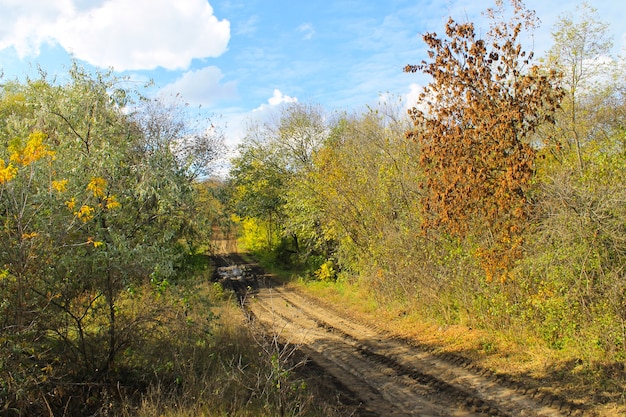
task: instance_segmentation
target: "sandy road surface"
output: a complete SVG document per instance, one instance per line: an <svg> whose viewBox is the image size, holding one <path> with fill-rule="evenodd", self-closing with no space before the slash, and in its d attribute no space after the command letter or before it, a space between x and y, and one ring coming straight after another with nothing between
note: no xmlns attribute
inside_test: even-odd
<svg viewBox="0 0 626 417"><path fill-rule="evenodd" d="M322 369L335 381L333 389L346 389L359 405L354 415L367 416L550 416L585 415L583 411L561 400L538 396L518 386L511 386L463 361L450 361L398 339L386 335L369 326L354 322L348 318L291 289L277 285L256 266L248 264L242 268L253 272L254 284L237 282L233 286L239 293L252 322L279 339L284 344L296 347L318 368ZM243 260L235 255L222 257L223 264L244 264Z"/></svg>

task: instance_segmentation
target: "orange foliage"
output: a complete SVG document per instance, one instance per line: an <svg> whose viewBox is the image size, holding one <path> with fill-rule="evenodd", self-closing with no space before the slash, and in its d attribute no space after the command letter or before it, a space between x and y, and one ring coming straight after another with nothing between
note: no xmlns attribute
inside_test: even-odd
<svg viewBox="0 0 626 417"><path fill-rule="evenodd" d="M489 12L494 22L486 40L478 38L472 23L457 23L450 18L446 26L446 38L440 39L434 32L422 36L428 46L430 62L423 61L421 65L407 65L405 72L423 71L434 79L424 90L419 99L419 106L408 111L416 127L406 137L419 143L421 154L420 163L425 173L423 206L425 212L423 229L439 229L460 238L471 234L485 237L477 254L483 263L488 281L496 277L505 281L510 264L521 256L521 235L531 207L528 192L534 173L535 150L531 146L532 135L540 124L551 121L562 95L555 86L556 74L542 72L539 67L529 65L533 54L524 52L517 40L521 30L534 24L534 15L523 9L520 1L513 1L514 15L510 22L496 22L495 15L504 9Z"/></svg>

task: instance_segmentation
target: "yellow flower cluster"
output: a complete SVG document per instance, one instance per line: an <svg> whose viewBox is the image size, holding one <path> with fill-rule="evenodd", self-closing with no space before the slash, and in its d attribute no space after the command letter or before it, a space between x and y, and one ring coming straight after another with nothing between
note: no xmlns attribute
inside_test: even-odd
<svg viewBox="0 0 626 417"><path fill-rule="evenodd" d="M11 153L10 158L11 161L24 166L27 166L42 158L50 156L50 157L54 156L54 152L49 150L43 142L46 137L46 134L40 131L35 131L29 135L26 145L22 147L20 142L13 143L9 148Z"/></svg>
<svg viewBox="0 0 626 417"><path fill-rule="evenodd" d="M95 197L102 199L97 207L110 210L116 209L121 207L121 203L118 202L116 196L112 195L106 196L106 188L107 184L106 180L100 177L93 177L87 186L86 189L92 192ZM72 210L74 215L85 223L93 219L95 215L96 207L85 204L81 205L79 209L75 211L76 203L76 198L72 196L71 200L65 201L65 204L69 210ZM52 181L52 188L58 191L64 191L68 180Z"/></svg>
<svg viewBox="0 0 626 417"><path fill-rule="evenodd" d="M110 210L115 209L121 207L121 204L119 203L114 195L112 195L106 198L106 208Z"/></svg>
<svg viewBox="0 0 626 417"><path fill-rule="evenodd" d="M95 210L94 208L88 205L82 205L78 211L74 212L74 215L80 219L85 223L90 220L93 219Z"/></svg>
<svg viewBox="0 0 626 417"><path fill-rule="evenodd" d="M19 139L14 140L9 147L10 156L9 157L10 162L7 165L4 160L0 159L0 184L10 181L17 175L18 170L15 164L25 166L27 166L40 159L48 156L53 157L55 152L49 150L43 142L47 135L40 131L33 131L28 137L27 143L23 146Z"/></svg>
<svg viewBox="0 0 626 417"><path fill-rule="evenodd" d="M105 195L105 189L107 184L106 180L100 177L95 177L88 183L87 188L88 190L92 191L94 196L100 198L104 197Z"/></svg>
<svg viewBox="0 0 626 417"><path fill-rule="evenodd" d="M95 241L92 237L88 237L87 244L89 245L93 245L95 249L104 245L104 242L100 241Z"/></svg>
<svg viewBox="0 0 626 417"><path fill-rule="evenodd" d="M7 182L13 179L17 173L17 169L11 164L7 166L5 166L5 164L4 160L0 159L0 184L6 183Z"/></svg>
<svg viewBox="0 0 626 417"><path fill-rule="evenodd" d="M65 179L63 180L58 180L60 181L53 180L51 185L54 190L58 192L62 192L65 191L68 181L69 180Z"/></svg>
<svg viewBox="0 0 626 417"><path fill-rule="evenodd" d="M73 196L70 200L65 202L65 204L68 208L69 210L73 210L76 204L75 196L74 198Z"/></svg>

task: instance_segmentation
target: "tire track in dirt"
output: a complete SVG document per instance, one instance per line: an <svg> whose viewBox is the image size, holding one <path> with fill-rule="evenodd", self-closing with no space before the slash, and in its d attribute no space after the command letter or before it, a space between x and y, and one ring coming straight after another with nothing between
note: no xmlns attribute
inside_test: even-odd
<svg viewBox="0 0 626 417"><path fill-rule="evenodd" d="M359 416L509 416L513 417L582 415L581 411L561 402L535 398L518 387L511 387L491 375L471 367L461 361L454 362L448 361L428 351L391 337L368 326L354 322L290 289L277 286L269 279L262 278L254 292L241 297L251 320L283 343L295 346L317 365L322 368L360 401ZM253 266L259 275L263 272Z"/></svg>
<svg viewBox="0 0 626 417"><path fill-rule="evenodd" d="M319 325L317 320L290 303L283 293L279 293L267 288L261 288L258 294L246 301L246 306L263 328L279 338L283 343L297 346L304 353L352 391L361 401L365 410L381 415L400 416L408 415L435 416L451 415L466 416L479 415L464 411L449 413L447 404L436 404L428 398L432 393L429 387L415 382L405 375L401 375L389 364L377 359L368 352L361 349L350 340L340 333Z"/></svg>

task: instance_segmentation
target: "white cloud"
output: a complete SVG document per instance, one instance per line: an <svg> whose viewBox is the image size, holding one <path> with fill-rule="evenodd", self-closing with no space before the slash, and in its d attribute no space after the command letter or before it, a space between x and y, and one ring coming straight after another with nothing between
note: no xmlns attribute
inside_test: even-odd
<svg viewBox="0 0 626 417"><path fill-rule="evenodd" d="M314 36L315 32L314 26L310 23L302 23L297 29L297 31L303 33L303 39L305 40L309 40Z"/></svg>
<svg viewBox="0 0 626 417"><path fill-rule="evenodd" d="M234 152L245 136L247 131L247 127L250 122L250 113L242 112L241 109L227 109L224 113L223 117L225 137L225 142L228 148L232 152Z"/></svg>
<svg viewBox="0 0 626 417"><path fill-rule="evenodd" d="M79 59L100 67L113 67L119 71L128 70L153 69L159 66L168 69L183 69L189 66L193 58L217 57L225 52L230 36L230 23L226 20L218 20L213 14L213 9L206 0L112 0L88 2L81 0L31 0L27 2L16 0L0 0L0 49L13 46L20 57L37 56L43 43L56 43Z"/></svg>
<svg viewBox="0 0 626 417"><path fill-rule="evenodd" d="M294 103L298 101L297 97L292 97L285 95L277 89L275 89L272 96L267 101L251 111L246 111L240 108L225 109L222 114L225 124L224 129L227 146L235 156L237 147L241 142L248 132L248 128L258 123L262 123L267 117L272 117L274 110L283 103Z"/></svg>
<svg viewBox="0 0 626 417"><path fill-rule="evenodd" d="M227 99L231 99L236 97L236 83L231 81L220 85L223 75L220 69L214 66L209 66L201 69L186 72L179 79L160 90L161 94L166 95L173 95L180 94L185 101L191 104L199 104L209 106L220 100Z"/></svg>
<svg viewBox="0 0 626 417"><path fill-rule="evenodd" d="M273 106L275 106L284 103L291 103L296 102L299 100L297 98L288 96L281 93L278 89L274 89L273 95L272 97L268 99L268 103Z"/></svg>
<svg viewBox="0 0 626 417"><path fill-rule="evenodd" d="M420 84L412 83L409 87L409 91L405 94L402 97L403 102L406 108L406 109L410 109L414 107L418 104L419 95L423 92L423 88Z"/></svg>
<svg viewBox="0 0 626 417"><path fill-rule="evenodd" d="M44 0L35 0L28 2L17 0L0 0L0 8L2 12L0 16L0 50L13 46L21 57L38 54L41 44L52 41L49 33L54 22L62 17L65 9L74 9L72 4L66 0L55 2Z"/></svg>
<svg viewBox="0 0 626 417"><path fill-rule="evenodd" d="M285 95L277 89L274 89L273 96L269 98L267 104L262 104L257 108L252 111L263 111L269 109L270 107L274 107L279 105L283 103L293 103L298 101L297 97L292 97Z"/></svg>

